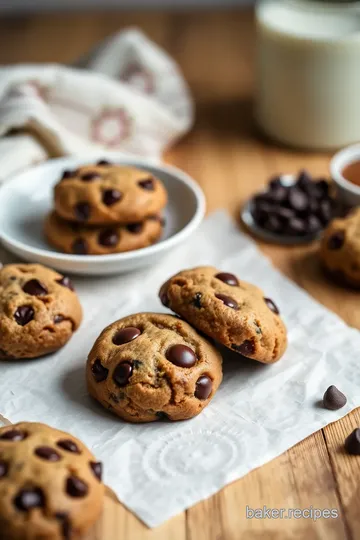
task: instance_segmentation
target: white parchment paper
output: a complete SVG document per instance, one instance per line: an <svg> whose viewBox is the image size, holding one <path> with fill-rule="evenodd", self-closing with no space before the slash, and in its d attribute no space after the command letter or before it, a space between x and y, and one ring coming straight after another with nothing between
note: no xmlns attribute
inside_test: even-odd
<svg viewBox="0 0 360 540"><path fill-rule="evenodd" d="M360 332L346 326L344 322L275 270L250 239L241 233L224 212L218 212L208 218L197 235L154 268L124 276L74 280L84 308L85 319L80 329L65 348L51 357L32 361L0 364L0 414L14 423L22 420L43 422L72 433L84 441L105 464L105 482L115 491L122 502L150 526L155 526L270 460L323 426L343 416L360 404ZM176 423L127 424L103 409L87 396L84 373L86 357L95 339L104 327L118 318L138 311L164 311L157 297L158 288L165 279L178 270L202 264L211 264L261 286L279 307L288 327L289 347L282 360L271 366L265 366L229 352L224 357L224 380L212 403L200 416L189 421ZM336 384L348 397L348 404L339 411L327 411L318 403L329 384Z"/></svg>

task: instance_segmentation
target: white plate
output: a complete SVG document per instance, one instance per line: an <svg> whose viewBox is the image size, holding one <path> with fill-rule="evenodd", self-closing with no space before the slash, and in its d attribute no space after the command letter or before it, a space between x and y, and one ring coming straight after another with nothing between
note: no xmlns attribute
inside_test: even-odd
<svg viewBox="0 0 360 540"><path fill-rule="evenodd" d="M251 212L252 208L252 198L246 202L241 211L240 217L242 221L251 232L259 238L267 242L289 245L303 244L310 243L321 236L322 232L315 233L302 236L285 235L281 235L268 231L256 223ZM281 181L284 186L290 186L296 184L296 177L293 175L281 175ZM256 194L262 193L260 192Z"/></svg>
<svg viewBox="0 0 360 540"><path fill-rule="evenodd" d="M126 272L155 263L164 255L187 239L199 227L205 212L205 197L200 187L185 173L174 167L135 157L130 157L117 153L104 152L100 155L88 155L82 158L74 157L55 159L27 170L10 179L0 190L0 239L5 247L21 258L31 262L37 262L57 269L64 272L89 275L100 275ZM149 171L162 180L168 192L168 203L164 213L166 223L162 237L159 242L149 247L129 252L99 256L91 255L86 256L65 254L57 251L47 244L43 232L43 223L46 215L52 207L53 187L60 177L63 170L75 168L82 164L93 163L103 158L118 164L132 165Z"/></svg>

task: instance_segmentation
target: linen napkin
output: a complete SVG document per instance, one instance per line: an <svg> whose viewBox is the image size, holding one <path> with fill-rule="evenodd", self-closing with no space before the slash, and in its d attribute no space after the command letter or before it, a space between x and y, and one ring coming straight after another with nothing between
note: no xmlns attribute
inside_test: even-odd
<svg viewBox="0 0 360 540"><path fill-rule="evenodd" d="M193 118L193 104L187 86L174 61L137 29L129 29L109 38L79 62L77 67L41 64L19 65L0 68L0 180L19 170L49 156L60 156L66 154L80 154L90 150L108 149L146 156L159 157L164 149L190 128ZM22 136L3 137L7 134L21 131Z"/></svg>
<svg viewBox="0 0 360 540"><path fill-rule="evenodd" d="M225 213L219 212L212 215L205 221L196 235L152 269L115 277L74 279L84 308L85 321L66 347L51 357L25 362L2 363L0 382L0 414L13 423L24 420L44 422L71 433L83 440L104 463L105 481L116 493L121 501L149 526L155 526L199 501L215 493L224 486L277 456L307 436L343 416L360 404L360 364L358 358L360 347L360 332L351 328L276 270L248 237L242 234ZM224 350L224 380L210 405L197 418L178 423L162 422L134 425L123 422L88 397L85 381L85 361L93 342L106 325L123 316L142 311L165 311L157 297L158 288L169 276L182 269L203 264L217 267L262 287L267 297L272 298L279 307L288 329L289 345L284 357L275 364L267 366ZM318 404L330 384L334 384L349 397L346 406L337 411L328 411Z"/></svg>

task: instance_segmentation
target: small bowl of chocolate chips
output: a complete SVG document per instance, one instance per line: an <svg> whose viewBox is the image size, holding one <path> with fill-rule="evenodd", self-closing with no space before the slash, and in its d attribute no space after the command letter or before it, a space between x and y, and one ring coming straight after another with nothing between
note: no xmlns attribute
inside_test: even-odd
<svg viewBox="0 0 360 540"><path fill-rule="evenodd" d="M266 189L256 195L246 203L242 210L241 217L245 225L257 236L267 241L285 244L292 244L309 243L316 239L334 216L335 204L331 192L331 185L325 178L315 179L306 171L300 171L297 176L293 175L279 175L270 180Z"/></svg>

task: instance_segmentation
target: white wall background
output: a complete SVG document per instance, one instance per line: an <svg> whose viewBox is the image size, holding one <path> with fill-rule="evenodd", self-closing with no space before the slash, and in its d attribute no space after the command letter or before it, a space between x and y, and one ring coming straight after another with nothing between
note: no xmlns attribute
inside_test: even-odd
<svg viewBox="0 0 360 540"><path fill-rule="evenodd" d="M246 4L251 2L251 0L0 0L0 11L17 12L57 9L70 9L93 8L111 9L150 8L162 7L173 8L196 7L216 7L237 6Z"/></svg>

